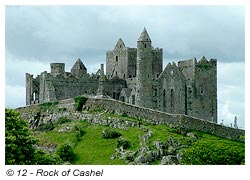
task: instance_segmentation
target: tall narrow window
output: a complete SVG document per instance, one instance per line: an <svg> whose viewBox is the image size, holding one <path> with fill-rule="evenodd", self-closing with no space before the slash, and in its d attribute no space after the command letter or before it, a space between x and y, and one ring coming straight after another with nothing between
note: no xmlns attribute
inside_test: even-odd
<svg viewBox="0 0 250 180"><path fill-rule="evenodd" d="M116 56L116 62L118 62L118 56Z"/></svg>
<svg viewBox="0 0 250 180"><path fill-rule="evenodd" d="M32 94L33 98L32 96L33 102L34 105L36 102L36 92L33 92L33 96Z"/></svg>
<svg viewBox="0 0 250 180"><path fill-rule="evenodd" d="M135 95L132 95L132 104L135 105Z"/></svg>
<svg viewBox="0 0 250 180"><path fill-rule="evenodd" d="M203 95L204 93L203 87L200 87L200 95Z"/></svg>
<svg viewBox="0 0 250 180"><path fill-rule="evenodd" d="M166 108L166 92L164 88L163 93L163 108Z"/></svg>
<svg viewBox="0 0 250 180"><path fill-rule="evenodd" d="M144 45L146 49L146 42Z"/></svg>
<svg viewBox="0 0 250 180"><path fill-rule="evenodd" d="M113 92L113 99L116 99L116 92Z"/></svg>
<svg viewBox="0 0 250 180"><path fill-rule="evenodd" d="M171 100L170 98L171 104L171 108L174 108L174 91L175 90L171 89L171 98L170 96Z"/></svg>

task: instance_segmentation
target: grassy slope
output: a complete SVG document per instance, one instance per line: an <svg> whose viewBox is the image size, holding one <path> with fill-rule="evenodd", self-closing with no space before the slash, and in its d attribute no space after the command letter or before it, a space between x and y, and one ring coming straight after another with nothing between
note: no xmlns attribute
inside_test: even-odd
<svg viewBox="0 0 250 180"><path fill-rule="evenodd" d="M113 160L109 159L114 152L117 144L118 138L112 139L104 139L101 132L109 127L98 125L90 124L85 121L74 120L74 121L63 124L69 126L76 125L85 132L83 134L80 138L77 138L77 131L67 132L62 133L57 130L63 125L58 125L54 130L46 132L35 132L36 137L37 137L42 145L55 144L59 147L61 145L66 143L70 144L74 147L74 151L77 157L73 164L92 164L96 165L105 164L126 164L125 160L121 160L117 158ZM153 131L153 136L149 142L152 146L153 141L162 141L166 142L168 138L172 138L177 141L180 140L190 146L192 142L192 138L181 134L178 134L175 129L173 129L165 125L157 125L155 126L144 124L142 126L152 131ZM210 143L219 144L222 146L226 144L234 146L238 146L244 149L244 143L232 141L201 132L194 132L199 136L198 140L191 145L193 146L197 143ZM145 133L136 126L127 130L115 129L115 131L120 132L125 140L130 141L131 145L130 149L135 150L139 147L140 137ZM136 121L136 119L128 117L120 116L113 114L103 114L106 116L132 121ZM154 164L159 162L153 162ZM91 112L94 113L99 113L97 112Z"/></svg>

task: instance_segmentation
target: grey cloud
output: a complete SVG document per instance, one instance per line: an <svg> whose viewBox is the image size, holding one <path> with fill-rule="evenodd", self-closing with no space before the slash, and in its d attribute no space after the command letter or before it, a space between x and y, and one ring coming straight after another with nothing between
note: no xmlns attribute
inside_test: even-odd
<svg viewBox="0 0 250 180"><path fill-rule="evenodd" d="M78 53L97 48L102 50L103 55L105 55L105 51L113 48L118 38L122 38L127 46L134 47L143 27L146 26L155 46L163 47L164 51L164 56L167 57L174 53L178 54L177 58L186 56L186 58L207 55L218 59L222 61L244 61L244 8L240 7L222 6L120 6L22 6L18 7L6 7L6 47L12 54L28 58L33 57L47 61L60 56L77 56Z"/></svg>

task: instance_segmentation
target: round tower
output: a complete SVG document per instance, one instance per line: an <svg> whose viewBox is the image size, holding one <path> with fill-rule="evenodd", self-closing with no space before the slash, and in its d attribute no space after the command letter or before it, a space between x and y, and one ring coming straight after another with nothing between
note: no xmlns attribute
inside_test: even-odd
<svg viewBox="0 0 250 180"><path fill-rule="evenodd" d="M153 80L152 72L152 55L151 50L152 52L151 40L146 30L145 27L139 38L137 42L137 67L136 76L137 80L136 89L136 100L135 104L139 106L150 108L152 107L152 78Z"/></svg>

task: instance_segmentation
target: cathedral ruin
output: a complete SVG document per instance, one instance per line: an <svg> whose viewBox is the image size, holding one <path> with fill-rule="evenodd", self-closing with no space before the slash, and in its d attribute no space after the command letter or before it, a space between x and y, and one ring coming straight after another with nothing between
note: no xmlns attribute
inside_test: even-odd
<svg viewBox="0 0 250 180"><path fill-rule="evenodd" d="M96 74L89 74L85 66L80 59L77 59L70 72L65 72L65 63L50 63L51 70L50 73L44 72L34 78L33 75L26 73L26 105L66 99L81 95L89 95L103 97L110 97L114 99L139 106L174 114L182 114L200 118L217 123L217 60L213 59L207 60L204 56L199 60L194 59L183 60L176 63L169 63L163 71L163 53L162 48L153 48L151 40L145 28L137 41L137 48L126 47L122 39L119 39L114 49L106 52L106 74L105 76L103 63Z"/></svg>

